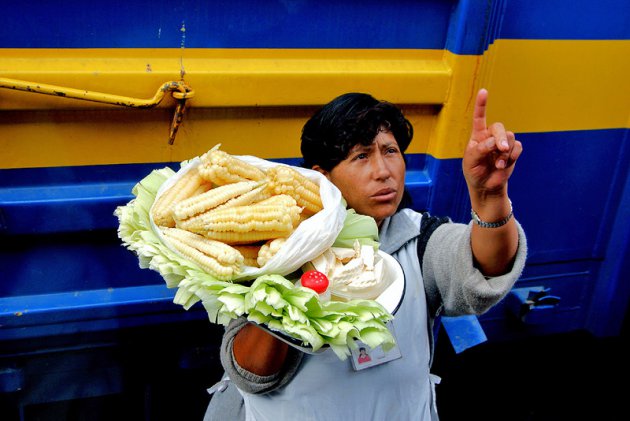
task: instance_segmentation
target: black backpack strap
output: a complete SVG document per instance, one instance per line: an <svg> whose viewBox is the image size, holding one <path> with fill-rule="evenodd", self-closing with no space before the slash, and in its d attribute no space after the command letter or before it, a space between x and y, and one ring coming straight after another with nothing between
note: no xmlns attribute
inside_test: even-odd
<svg viewBox="0 0 630 421"><path fill-rule="evenodd" d="M423 259L429 239L434 232L440 225L451 222L450 217L440 217L432 216L427 212L423 212L420 227L420 233L418 237L417 250L421 272L423 268L422 267ZM438 336L441 323L441 318L440 314L441 308L441 303L428 301L427 304L428 305L427 310L429 314L429 324L428 328L430 333L429 337L431 353L430 360L432 365L435 345L435 342Z"/></svg>
<svg viewBox="0 0 630 421"><path fill-rule="evenodd" d="M422 215L420 230L420 234L418 237L417 249L421 270L422 272L422 267L423 257L425 253L427 244L430 237L437 228L442 224L451 222L450 217L440 217L432 216L427 212L423 212Z"/></svg>

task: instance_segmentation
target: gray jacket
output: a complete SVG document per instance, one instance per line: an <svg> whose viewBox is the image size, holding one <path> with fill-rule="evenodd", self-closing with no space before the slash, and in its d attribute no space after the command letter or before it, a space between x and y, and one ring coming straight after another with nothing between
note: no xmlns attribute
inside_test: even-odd
<svg viewBox="0 0 630 421"><path fill-rule="evenodd" d="M395 316L393 325L402 358L361 371L353 371L348 361L341 361L330 350L318 355L307 355L292 348L283 371L275 375L264 377L248 372L237 365L232 354L233 337L247 321L243 318L233 321L226 329L221 348L221 360L229 381L225 383L228 387L213 395L205 420L233 419L280 420L293 418L296 413L305 414L304 419L408 419L437 420L433 383L436 377L429 373L433 354L433 325L437 316L441 314L452 316L470 314L482 314L503 298L520 276L525 264L527 249L525 234L518 222L519 244L516 258L511 271L502 276L487 278L474 267L470 242L471 224L443 223L447 221L405 209L384 221L380 229L380 249L396 258L405 272L405 293L400 307Z"/></svg>

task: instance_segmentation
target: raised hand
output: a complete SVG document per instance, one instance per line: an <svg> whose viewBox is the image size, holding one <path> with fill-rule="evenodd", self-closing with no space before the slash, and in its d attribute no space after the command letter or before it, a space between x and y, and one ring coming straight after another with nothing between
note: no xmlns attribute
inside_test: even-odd
<svg viewBox="0 0 630 421"><path fill-rule="evenodd" d="M514 169L514 165L522 151L522 144L516 140L513 132L507 131L502 123L494 123L488 127L486 123L486 109L488 92L482 88L477 95L474 109L471 136L463 157L463 171L467 184L472 208L482 221L491 223L501 221L512 215L512 207L508 196L507 183ZM472 223L471 244L476 266L487 276L498 276L508 271L518 248L518 233L514 218L510 218L505 224L497 228L482 227L477 224Z"/></svg>
<svg viewBox="0 0 630 421"><path fill-rule="evenodd" d="M477 93L473 116L471 137L465 151L463 159L463 172L471 194L477 193L481 196L506 194L507 181L513 172L515 163L522 151L522 143L516 140L513 132L507 131L502 123L493 123L488 127L486 123L486 109L488 98L488 93L484 88Z"/></svg>

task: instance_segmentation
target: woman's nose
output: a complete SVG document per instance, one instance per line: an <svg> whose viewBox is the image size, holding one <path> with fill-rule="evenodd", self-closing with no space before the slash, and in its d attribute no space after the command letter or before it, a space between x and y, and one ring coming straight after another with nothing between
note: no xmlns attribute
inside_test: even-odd
<svg viewBox="0 0 630 421"><path fill-rule="evenodd" d="M373 166L373 174L376 179L385 179L389 178L391 173L387 164L384 158L380 154L376 154L372 164Z"/></svg>

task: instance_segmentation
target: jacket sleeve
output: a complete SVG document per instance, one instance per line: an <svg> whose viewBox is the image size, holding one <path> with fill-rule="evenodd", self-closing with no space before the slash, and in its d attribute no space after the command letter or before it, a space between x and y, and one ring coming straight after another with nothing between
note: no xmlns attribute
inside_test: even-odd
<svg viewBox="0 0 630 421"><path fill-rule="evenodd" d="M246 318L242 317L230 322L226 328L222 341L220 352L220 357L223 368L230 379L240 390L247 393L256 394L268 393L287 384L294 376L302 360L303 353L294 348L290 347L285 363L282 370L275 374L267 376L260 376L246 370L238 365L233 354L233 342L236 335L248 322Z"/></svg>
<svg viewBox="0 0 630 421"><path fill-rule="evenodd" d="M527 252L526 236L521 226L517 221L519 241L514 263L510 271L504 275L493 277L486 277L474 266L471 245L471 238L472 222L468 224L450 223L440 225L429 238L422 262L422 270L430 308L435 315L441 312L447 316L453 316L469 314L482 314L504 298L521 275L525 265Z"/></svg>

